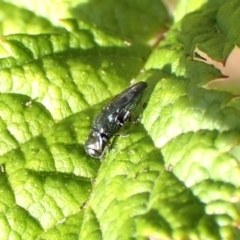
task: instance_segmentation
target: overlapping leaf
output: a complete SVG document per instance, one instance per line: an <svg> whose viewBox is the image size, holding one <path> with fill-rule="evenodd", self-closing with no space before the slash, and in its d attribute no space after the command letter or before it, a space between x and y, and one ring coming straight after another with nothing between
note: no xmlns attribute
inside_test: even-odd
<svg viewBox="0 0 240 240"><path fill-rule="evenodd" d="M211 3L203 5L200 9L187 15L168 33L166 41L162 42L156 52L152 54L146 66L152 74L148 81L152 83L153 93L144 114L143 121L156 146L160 147L166 167L171 170L174 174L198 200L199 205L195 205L192 210L187 210L184 216L188 215L192 216L185 221L181 218L172 230L172 235L174 239L186 238L193 239L239 239L238 223L240 215L238 210L239 200L239 150L240 134L238 98L230 93L226 92L229 88L220 91L201 88L202 84L219 77L221 73L212 66L208 65L206 61L198 62L193 57L196 47L216 61L223 61L227 58L235 44L238 44L238 34L232 34L238 16L239 8L239 1L228 1L221 5ZM172 218L171 214L163 217L168 223ZM183 206L174 212L176 219L178 212L184 211ZM226 15L231 13L231 18L225 21ZM159 223L163 216L159 215ZM174 40L173 35L179 40Z"/></svg>

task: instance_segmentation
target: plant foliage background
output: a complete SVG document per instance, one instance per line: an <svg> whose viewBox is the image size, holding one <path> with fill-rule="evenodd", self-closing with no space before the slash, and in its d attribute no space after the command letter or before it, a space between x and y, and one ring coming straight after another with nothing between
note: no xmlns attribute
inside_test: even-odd
<svg viewBox="0 0 240 240"><path fill-rule="evenodd" d="M179 1L171 16L165 4L157 0L143 1L139 0L127 1L102 0L28 1L0 0L0 57L0 205L0 239L22 239L57 240L98 239L157 239L162 240L177 239L240 239L240 168L239 164L240 121L238 66L233 70L237 73L227 77L212 62L223 65L227 70L232 69L235 57L239 57L238 47L240 43L239 32L240 2L236 0L215 0ZM147 81L149 86L143 100L146 104L139 123L126 125L121 133L124 137L116 137L112 149L108 151L102 162L86 155L83 147L93 120L107 101L127 87L133 79Z"/></svg>

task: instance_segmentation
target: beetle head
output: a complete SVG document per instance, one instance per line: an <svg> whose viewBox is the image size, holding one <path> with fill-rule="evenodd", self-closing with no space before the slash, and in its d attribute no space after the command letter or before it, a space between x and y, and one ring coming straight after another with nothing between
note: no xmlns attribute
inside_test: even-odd
<svg viewBox="0 0 240 240"><path fill-rule="evenodd" d="M96 131L92 131L94 132L91 132L86 142L85 143L85 151L92 157L97 158L101 158L104 153L105 150L107 145L107 139L100 133Z"/></svg>

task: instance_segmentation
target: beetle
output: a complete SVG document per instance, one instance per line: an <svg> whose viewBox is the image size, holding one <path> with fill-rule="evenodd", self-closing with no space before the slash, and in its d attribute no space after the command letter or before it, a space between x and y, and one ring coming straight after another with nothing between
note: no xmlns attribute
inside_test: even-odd
<svg viewBox="0 0 240 240"><path fill-rule="evenodd" d="M92 157L97 158L101 158L103 155L109 143L111 138L118 133L126 121L130 119L131 113L139 102L142 95L144 91L147 87L147 83L143 82L138 82L125 90L115 97L107 104L96 118L93 123L91 131L85 143L85 149L86 153Z"/></svg>

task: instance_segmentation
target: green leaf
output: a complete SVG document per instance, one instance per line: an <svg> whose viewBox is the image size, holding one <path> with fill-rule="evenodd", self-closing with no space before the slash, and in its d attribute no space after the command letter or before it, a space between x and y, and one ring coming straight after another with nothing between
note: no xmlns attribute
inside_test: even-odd
<svg viewBox="0 0 240 240"><path fill-rule="evenodd" d="M34 12L21 8L16 5L15 5L1 1L1 10L0 8L1 20L0 28L1 30L1 35L5 35L17 33L30 33L32 34L52 32L61 31L61 28L58 28L54 26L45 18L40 17L35 14Z"/></svg>
<svg viewBox="0 0 240 240"><path fill-rule="evenodd" d="M48 3L43 6L42 1L36 0L29 4L29 2L24 0L19 1L11 0L6 1L15 4L34 12L36 15L44 17L48 19L56 25L59 25L59 19L74 18L81 22L81 24L92 27L92 25L96 26L100 30L114 36L124 36L129 39L133 39L141 42L145 42L153 37L170 22L169 20L169 16L164 5L161 1L152 0L147 2L134 0L134 1L121 0L123 1L102 0L101 2L96 0L92 1L81 1L79 0L61 1L57 3L54 1L48 1Z"/></svg>
<svg viewBox="0 0 240 240"><path fill-rule="evenodd" d="M167 30L171 20L163 4L156 0L148 2L138 1L47 1L8 1L1 1L1 17L0 102L0 225L1 239L48 240L107 239L177 239L240 239L239 222L240 170L239 166L240 118L239 97L223 90L202 88L205 84L220 76L220 71L196 54L198 48L216 61L224 63L239 40L238 21L239 5L237 0L203 2L180 1L173 14L174 24ZM127 122L120 133L112 138L110 145L101 161L88 156L83 148L95 117L112 97L128 87L135 80L148 82L148 86L138 107L133 113L133 118L141 118L137 123ZM162 40L161 33L167 31Z"/></svg>
<svg viewBox="0 0 240 240"><path fill-rule="evenodd" d="M219 71L212 66L206 64L205 58L200 64L194 57L195 49L199 48L216 61L226 59L230 54L233 43L237 44L239 35L234 27L238 14L239 7L237 1L229 1L222 5L210 3L203 5L197 10L183 16L181 21L176 23L167 34L165 41L161 42L155 52L151 55L146 64L148 71L145 75L149 82L151 95L146 109L143 114L143 123L156 146L160 148L166 168L174 174L178 180L183 183L186 189L184 193L188 191L197 199L191 210L191 205L185 197L185 201L190 208L185 211L184 207L180 206L171 214L163 217L168 224L172 216L174 220L178 219L177 225L171 223L172 233L165 236L168 230L165 225L160 225L165 235L153 235L158 239L170 237L174 239L188 238L193 239L239 239L239 230L233 226L239 221L238 205L239 201L239 146L240 128L239 121L240 113L237 105L239 100L233 95L224 91L211 90L200 88L202 84L219 77ZM170 201L174 198L169 198L165 208L175 209L177 202L171 208ZM229 9L231 9L232 18L225 23L224 18L230 14ZM229 33L229 29L235 29L235 35ZM178 205L181 201L181 194L178 194ZM156 218L156 213L151 211L152 218ZM182 210L184 215L177 219ZM185 11L193 11L186 8ZM159 219L159 224L163 221Z"/></svg>
<svg viewBox="0 0 240 240"><path fill-rule="evenodd" d="M44 35L32 36L18 35L6 37L2 42L3 46L7 48L10 54L15 58L14 62L6 62L3 58L0 75L2 80L0 86L2 92L12 93L26 95L34 99L43 104L54 120L58 121L91 105L101 101L119 92L122 86L126 86L126 79L132 79L143 65L143 58L147 56L149 51L147 47L143 45L126 46L122 40L122 47L118 46L102 47L98 46L90 34L80 30L79 34L69 33L61 35ZM111 80L119 83L119 87L113 88L114 82L109 81L110 77ZM95 87L99 91L103 91L104 95L95 93ZM29 49L26 44L31 44ZM86 41L88 37L91 41Z"/></svg>

